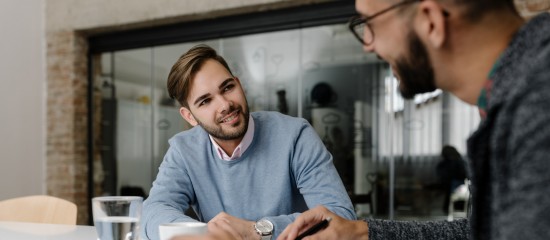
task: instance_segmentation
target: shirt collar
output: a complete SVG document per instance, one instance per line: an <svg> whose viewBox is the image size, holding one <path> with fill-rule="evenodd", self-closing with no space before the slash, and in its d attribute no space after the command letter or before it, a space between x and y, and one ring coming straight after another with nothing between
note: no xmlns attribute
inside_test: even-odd
<svg viewBox="0 0 550 240"><path fill-rule="evenodd" d="M247 130L243 138L240 143L235 149L232 155L233 156L229 156L216 142L210 134L209 136L211 141L216 150L217 155L220 159L228 161L236 159L242 156L242 155L247 149L251 144L253 139L255 126L254 128L254 121L252 117L253 116L249 116L249 121Z"/></svg>

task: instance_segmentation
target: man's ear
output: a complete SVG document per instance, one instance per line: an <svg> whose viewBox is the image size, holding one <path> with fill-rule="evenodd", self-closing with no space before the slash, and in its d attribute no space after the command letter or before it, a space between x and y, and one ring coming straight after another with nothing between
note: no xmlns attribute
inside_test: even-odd
<svg viewBox="0 0 550 240"><path fill-rule="evenodd" d="M423 1L419 3L417 16L415 20L415 28L420 38L426 41L426 44L428 44L435 48L439 48L442 47L446 40L447 34L446 30L447 25L446 18L446 11L442 7L437 1Z"/></svg>
<svg viewBox="0 0 550 240"><path fill-rule="evenodd" d="M198 124L198 123L189 109L185 107L181 107L179 112L183 119L187 121L190 125L195 126Z"/></svg>

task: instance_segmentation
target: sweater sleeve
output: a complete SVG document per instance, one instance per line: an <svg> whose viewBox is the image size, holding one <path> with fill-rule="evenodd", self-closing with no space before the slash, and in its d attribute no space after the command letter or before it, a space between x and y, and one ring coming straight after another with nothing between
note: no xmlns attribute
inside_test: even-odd
<svg viewBox="0 0 550 240"><path fill-rule="evenodd" d="M142 236L146 239L154 240L159 239L159 225L163 223L176 222L197 221L183 213L191 206L189 205L194 197L191 181L183 165L178 159L181 159L181 156L175 148L171 147L167 152L159 169L159 172L148 197L144 202L143 206L142 223Z"/></svg>
<svg viewBox="0 0 550 240"><path fill-rule="evenodd" d="M428 221L424 222L416 221L397 221L385 220L367 219L365 220L368 224L369 240L381 240L385 239L400 240L416 239L417 240L465 240L469 239L470 228L467 219L457 219L459 220L449 222L445 221Z"/></svg>
<svg viewBox="0 0 550 240"><path fill-rule="evenodd" d="M354 221L356 217L353 206L349 197L332 161L332 157L322 142L313 128L304 120L302 127L294 145L294 151L291 160L292 175L295 180L297 189L303 197L308 208L312 208L317 206L322 205L341 217ZM268 217L267 219L274 223L274 237L277 237L285 228L289 224L295 219L298 214L291 214L282 216Z"/></svg>

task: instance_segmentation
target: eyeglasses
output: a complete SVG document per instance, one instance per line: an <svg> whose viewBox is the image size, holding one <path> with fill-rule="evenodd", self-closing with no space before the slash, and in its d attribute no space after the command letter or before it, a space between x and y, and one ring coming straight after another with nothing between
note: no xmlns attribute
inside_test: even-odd
<svg viewBox="0 0 550 240"><path fill-rule="evenodd" d="M368 17L356 16L352 17L349 22L349 29L354 35L363 45L367 45L371 44L374 40L374 33L368 22L377 17L383 14L392 10L410 3L419 2L423 0L406 0L399 3L395 4L372 15Z"/></svg>

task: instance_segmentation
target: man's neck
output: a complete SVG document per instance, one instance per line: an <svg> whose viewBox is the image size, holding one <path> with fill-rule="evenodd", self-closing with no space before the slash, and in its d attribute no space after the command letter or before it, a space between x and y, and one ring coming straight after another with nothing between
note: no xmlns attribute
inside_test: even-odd
<svg viewBox="0 0 550 240"><path fill-rule="evenodd" d="M452 44L445 60L440 65L434 67L444 67L446 71L436 71L442 74L435 77L441 81L437 84L442 89L450 92L465 102L474 105L476 104L482 89L487 82L489 73L498 59L507 47L515 34L524 23L523 19L513 16L509 13L495 13L485 17L478 22L471 24L465 23L458 27L458 30L450 34L451 39L449 44Z"/></svg>

